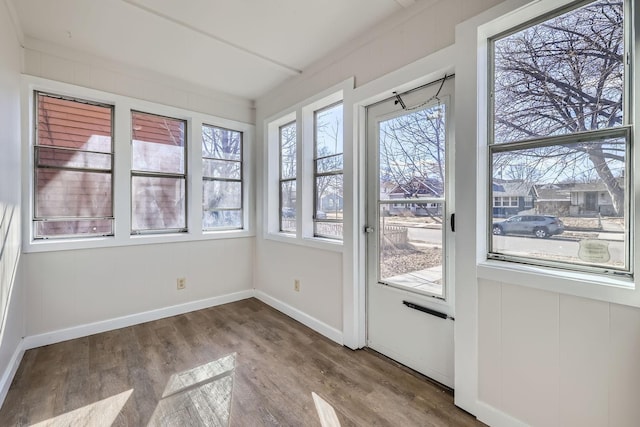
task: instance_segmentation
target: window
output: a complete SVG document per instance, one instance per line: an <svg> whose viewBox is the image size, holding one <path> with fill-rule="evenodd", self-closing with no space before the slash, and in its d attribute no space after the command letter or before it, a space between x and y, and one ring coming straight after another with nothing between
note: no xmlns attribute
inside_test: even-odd
<svg viewBox="0 0 640 427"><path fill-rule="evenodd" d="M631 273L629 233L630 179L629 157L631 132L626 77L627 38L625 34L624 1L600 1L579 3L491 39L491 130L489 151L492 181L525 183L535 197L530 203L537 216L519 217L520 222L490 218L489 228L493 233L490 240L489 257L508 261L601 272ZM602 192L609 196L603 201L588 195ZM495 206L499 206L494 187L490 193ZM551 239L534 243L530 237Z"/></svg>
<svg viewBox="0 0 640 427"><path fill-rule="evenodd" d="M341 103L314 112L314 199L315 203L314 216L314 236L338 239L342 239L343 232L343 106Z"/></svg>
<svg viewBox="0 0 640 427"><path fill-rule="evenodd" d="M518 197L510 197L504 196L500 197L498 196L493 198L494 201L493 206L496 207L519 207L519 204Z"/></svg>
<svg viewBox="0 0 640 427"><path fill-rule="evenodd" d="M279 179L280 231L288 233L296 233L296 216L297 166L297 150L296 123L292 122L279 128L279 157L280 161L279 172Z"/></svg>
<svg viewBox="0 0 640 427"><path fill-rule="evenodd" d="M48 94L35 92L36 124L34 151L34 198L33 239L114 235L113 190L113 107L76 99L68 99Z"/></svg>
<svg viewBox="0 0 640 427"><path fill-rule="evenodd" d="M150 232L173 232L186 231L186 121L167 117L133 111L132 116L132 169L131 186L132 208L132 234Z"/></svg>
<svg viewBox="0 0 640 427"><path fill-rule="evenodd" d="M243 227L243 184L242 180L243 172L242 144L243 140L241 132L221 128L207 125L202 125L203 185L203 229L207 230L222 229L239 229Z"/></svg>

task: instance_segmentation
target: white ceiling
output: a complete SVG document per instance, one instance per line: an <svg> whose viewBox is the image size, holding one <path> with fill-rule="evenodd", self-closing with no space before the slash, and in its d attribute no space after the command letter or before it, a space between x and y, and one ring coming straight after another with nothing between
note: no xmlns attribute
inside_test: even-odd
<svg viewBox="0 0 640 427"><path fill-rule="evenodd" d="M137 67L151 70L220 91L250 99L255 99L307 67L330 52L401 9L412 5L416 0L57 0L11 0L16 11L24 34L29 38L62 46Z"/></svg>

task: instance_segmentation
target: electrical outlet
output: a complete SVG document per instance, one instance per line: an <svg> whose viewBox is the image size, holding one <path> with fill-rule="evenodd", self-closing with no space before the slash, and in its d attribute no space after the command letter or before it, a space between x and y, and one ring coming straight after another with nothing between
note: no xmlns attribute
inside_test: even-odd
<svg viewBox="0 0 640 427"><path fill-rule="evenodd" d="M177 281L177 288L178 290L182 290L186 288L186 278L178 278Z"/></svg>
<svg viewBox="0 0 640 427"><path fill-rule="evenodd" d="M294 281L294 291L299 292L300 292L300 280L296 279Z"/></svg>

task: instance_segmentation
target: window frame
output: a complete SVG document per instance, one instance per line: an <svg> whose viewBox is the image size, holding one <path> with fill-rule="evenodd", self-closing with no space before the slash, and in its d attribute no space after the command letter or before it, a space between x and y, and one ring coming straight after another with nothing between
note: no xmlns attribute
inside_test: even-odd
<svg viewBox="0 0 640 427"><path fill-rule="evenodd" d="M344 102L341 100L315 110L313 113L313 197L313 209L312 213L313 229L313 237L321 238L339 241L343 240L344 232L344 219L340 220L334 220L326 219L319 221L316 217L319 210L317 192L317 178L324 176L342 176L343 180L343 192L344 190L344 143L342 152L322 157L317 156L318 147L317 132L317 121L318 114L336 107L340 105L344 108ZM342 169L333 171L318 173L318 161L337 156L342 156ZM339 224L343 224L343 233L341 237L329 235L324 235L317 232L317 228L318 222ZM344 120L343 121L343 137L344 135Z"/></svg>
<svg viewBox="0 0 640 427"><path fill-rule="evenodd" d="M33 122L32 155L30 159L31 163L31 174L33 185L31 193L32 213L30 222L33 239L37 241L46 240L85 239L95 237L104 237L113 236L115 232L114 186L115 176L114 172L115 156L115 106L112 104L87 100L82 98L62 95L42 90L33 90L33 103L34 107L30 115ZM104 169L56 166L38 166L38 149L45 146L39 145L39 95L46 97L106 108L110 110L111 127L110 134L110 152L101 152L60 147L51 147L59 150L101 154L109 155L111 167L108 172ZM36 175L38 170L43 169L55 169L63 171L82 171L109 174L111 178L111 215L98 217L63 217L37 216L38 206L38 192ZM37 222L60 221L71 221L74 220L110 220L112 224L111 233L102 233L44 236L38 237L36 232Z"/></svg>
<svg viewBox="0 0 640 427"><path fill-rule="evenodd" d="M296 188L296 204L297 206L298 195L300 190L298 187L298 176L299 172L298 151L299 153L298 141L297 120L294 120L278 126L278 208L278 225L279 223L278 232L294 236L298 234L297 229L297 223L299 212L296 206L296 214L294 218L296 225L293 230L285 230L283 227L283 211L282 188L283 183L294 183ZM297 130L294 144L295 150L295 168L296 172L293 177L283 178L283 147L282 134L283 128L292 127Z"/></svg>
<svg viewBox="0 0 640 427"><path fill-rule="evenodd" d="M205 177L203 172L201 177L203 184L203 197L204 195L204 181L233 182L240 182L240 208L220 208L217 210L228 211L239 211L241 220L240 223L240 227L204 227L204 223L201 228L205 232L210 232L230 230L242 230L246 221L245 217L245 188L244 175L245 171L244 156L245 152L244 143L244 132L220 126L212 125L205 123L201 123L201 129L207 127L219 129L225 131L240 133L239 151L240 149L240 160L230 160L218 158L214 158L202 156L202 160L215 160L235 163L239 163L240 169L240 179L225 178Z"/></svg>
<svg viewBox="0 0 640 427"><path fill-rule="evenodd" d="M179 242L190 242L253 237L255 233L255 184L253 180L255 163L255 124L233 119L228 119L175 106L135 98L35 76L23 76L21 87L21 131L23 140L21 162L21 188L24 205L21 224L23 253L34 253L65 250L103 248ZM76 237L65 239L34 239L32 221L34 210L34 167L33 163L34 119L34 92L50 93L64 97L114 106L114 122L113 149L115 154L113 167L114 171L113 186L114 234L110 236ZM199 127L203 123L243 132L243 148L245 166L243 170L244 189L243 200L243 229L202 231L202 206L200 198L192 199L186 207L189 230L184 233L160 233L131 235L131 110L166 116L187 121L186 159L188 172L186 192L190 195L201 193L201 134Z"/></svg>
<svg viewBox="0 0 640 427"><path fill-rule="evenodd" d="M634 47L631 28L634 17L628 0L622 0L624 17L623 28L624 47L623 62L624 72L622 110L623 121L621 125L592 131L570 133L554 136L546 136L514 141L496 143L495 138L495 45L496 41L569 12L598 1L599 0L581 0L564 4L493 35L487 37L487 94L486 98L487 124L486 132L487 174L486 187L487 201L485 230L487 238L486 259L492 261L515 263L534 267L549 268L580 273L594 274L632 279L634 275L634 250L633 237L635 233L635 225L633 220L635 201L633 197L634 175L631 167L634 154L633 141L634 130L633 126L632 83L634 69L633 65ZM624 210L625 232L625 267L621 269L542 259L532 257L503 254L493 252L493 236L492 232L493 214L493 156L498 153L545 147L575 142L606 139L616 137L625 138Z"/></svg>
<svg viewBox="0 0 640 427"><path fill-rule="evenodd" d="M313 208L314 210L313 191L314 126L313 121L315 111L338 102L343 102L345 106L349 105L348 97L354 92L355 78L349 78L341 82L285 109L261 119L265 141L264 148L263 189L262 194L264 207L261 219L263 223L262 232L264 239L283 243L292 244L339 253L344 252L344 240L331 239L314 236ZM278 130L280 126L296 120L297 140L298 178L296 208L297 206L296 234L284 233L279 230L279 134ZM343 168L345 175L344 190L350 195L350 168L348 162L351 148L347 144L342 148L345 159ZM350 126L349 121L352 117L345 107L343 110L343 141L347 141L349 136L345 130ZM343 213L345 224L354 217L347 202ZM344 239L350 238L345 232Z"/></svg>
<svg viewBox="0 0 640 427"><path fill-rule="evenodd" d="M187 119L183 119L161 114L151 113L132 109L130 112L131 121L133 124L133 115L138 114L166 118L172 120L179 121L184 123L184 143L183 170L182 174L177 173L154 171L145 171L134 169L133 163L130 168L131 184L130 196L131 198L131 229L130 231L132 235L144 235L174 233L187 233L189 230L189 208L190 196L189 198L188 161L189 152L188 148L189 142L189 128ZM133 229L133 214L134 200L133 183L134 177L181 179L184 181L184 227L172 228L150 229ZM133 135L134 130L132 125L130 142L133 147ZM130 153L133 155L133 148ZM144 141L148 143L153 141Z"/></svg>

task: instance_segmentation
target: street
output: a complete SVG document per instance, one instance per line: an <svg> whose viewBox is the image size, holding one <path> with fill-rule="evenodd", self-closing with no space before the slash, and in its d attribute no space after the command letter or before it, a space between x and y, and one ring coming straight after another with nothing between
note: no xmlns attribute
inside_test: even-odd
<svg viewBox="0 0 640 427"><path fill-rule="evenodd" d="M545 258L557 258L561 260L569 258L578 259L579 240L572 240L566 235L553 236L547 239L541 239L533 237L512 235L505 236L493 236L494 250L502 254L545 256ZM441 245L442 239L442 229L408 227L408 237L410 242ZM617 233L609 233L612 239L600 240L607 243L611 259L606 265L624 265L624 243ZM599 233L593 233L593 239L598 239Z"/></svg>

